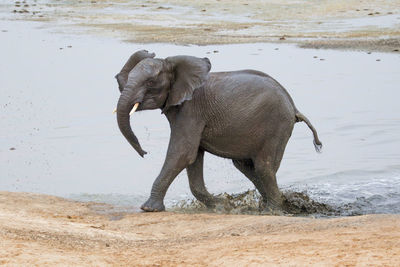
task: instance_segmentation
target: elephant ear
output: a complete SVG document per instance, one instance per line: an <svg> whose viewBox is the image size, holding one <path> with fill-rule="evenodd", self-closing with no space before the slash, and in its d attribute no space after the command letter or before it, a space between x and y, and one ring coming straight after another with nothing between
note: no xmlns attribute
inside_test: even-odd
<svg viewBox="0 0 400 267"><path fill-rule="evenodd" d="M121 70L115 77L117 80L120 92L124 89L128 79L129 72L141 61L146 58L154 58L155 54L154 53L150 53L146 50L140 50L131 55L130 57Z"/></svg>
<svg viewBox="0 0 400 267"><path fill-rule="evenodd" d="M205 82L208 76L208 74L211 68L211 64L208 58L200 58L189 56L175 56L166 58L166 61L170 63L174 76L164 110L164 111L172 106L176 106L181 104L187 100L191 100L194 92L197 88L201 87Z"/></svg>

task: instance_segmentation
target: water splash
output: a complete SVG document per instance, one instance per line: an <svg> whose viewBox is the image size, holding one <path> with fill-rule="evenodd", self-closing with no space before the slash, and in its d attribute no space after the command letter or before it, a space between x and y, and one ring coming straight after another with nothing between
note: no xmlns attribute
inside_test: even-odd
<svg viewBox="0 0 400 267"><path fill-rule="evenodd" d="M283 194L284 199L283 210L282 212L266 212L263 208L263 204L261 196L256 190L249 190L242 193L234 194L223 193L215 196L219 201L215 208L208 209L207 207L197 200L192 199L179 201L172 205L171 210L177 212L191 213L200 212L211 212L227 214L242 214L265 215L287 215L306 216L310 215L325 216L331 216L337 214L337 211L332 207L326 204L317 202L312 199L305 193L301 192L285 191Z"/></svg>
<svg viewBox="0 0 400 267"><path fill-rule="evenodd" d="M392 166L389 170L381 171L350 171L338 173L323 177L316 177L308 181L308 183L299 183L293 184L285 188L288 191L297 191L301 192L320 203L324 203L332 207L336 210L335 214L339 216L349 216L369 214L400 214L400 171L398 166Z"/></svg>
<svg viewBox="0 0 400 267"><path fill-rule="evenodd" d="M283 188L284 203L282 215L307 216L315 216L319 217L332 216L350 216L370 214L400 214L400 173L392 167L390 171L380 172L353 171L338 173L328 176L310 179L308 183L297 183ZM264 214L262 207L261 195L255 190L249 190L242 193L230 195L226 193L215 196L221 199L220 203L216 208L209 210L197 200L183 200L178 202L172 206L172 210L179 212L212 212L232 214Z"/></svg>

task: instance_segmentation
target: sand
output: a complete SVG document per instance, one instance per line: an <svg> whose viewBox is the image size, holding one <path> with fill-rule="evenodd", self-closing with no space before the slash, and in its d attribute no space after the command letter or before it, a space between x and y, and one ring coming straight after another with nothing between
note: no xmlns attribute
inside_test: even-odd
<svg viewBox="0 0 400 267"><path fill-rule="evenodd" d="M20 193L0 192L0 265L44 266L42 265L117 266L176 266L180 265L211 266L223 265L228 266L257 266L271 264L290 266L305 265L354 265L363 266L367 265L396 266L400 261L400 215L370 215L353 217L322 219L269 216L201 214L182 214L169 212L155 213L108 214L108 205L75 202L56 197L29 193Z"/></svg>
<svg viewBox="0 0 400 267"><path fill-rule="evenodd" d="M11 3L2 8L7 12L11 12L13 19L41 21L61 32L79 32L110 36L134 43L167 43L200 45L265 42L296 43L303 47L316 48L331 48L389 52L400 53L400 1L358 0L342 0L338 1L320 0L299 1L295 0L239 0L235 1L209 0L204 1L166 0L129 1L125 0L97 0L95 1L46 1L19 3Z"/></svg>

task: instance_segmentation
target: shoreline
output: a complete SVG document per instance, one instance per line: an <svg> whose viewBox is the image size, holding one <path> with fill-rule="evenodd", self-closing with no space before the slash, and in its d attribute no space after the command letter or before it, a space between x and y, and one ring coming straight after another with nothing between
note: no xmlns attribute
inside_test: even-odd
<svg viewBox="0 0 400 267"><path fill-rule="evenodd" d="M362 265L366 264L394 265L400 261L400 215L370 215L324 219L275 216L202 214L182 214L170 212L154 213L137 213L101 214L101 210L108 206L97 203L83 203L40 194L0 192L0 264L11 265L78 265L82 266L95 265L109 266L114 265L166 266L187 265L206 266L240 264L312 265L317 264Z"/></svg>

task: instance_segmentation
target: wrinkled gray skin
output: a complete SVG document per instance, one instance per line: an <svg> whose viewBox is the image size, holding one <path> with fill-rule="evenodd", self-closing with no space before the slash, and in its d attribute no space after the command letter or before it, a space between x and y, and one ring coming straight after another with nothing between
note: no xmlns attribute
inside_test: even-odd
<svg viewBox="0 0 400 267"><path fill-rule="evenodd" d="M276 176L286 146L296 122L303 121L309 126L314 136L314 144L318 152L322 145L315 130L307 118L298 111L286 90L276 81L265 73L253 70L209 73L211 66L209 59L189 56L176 56L163 59L155 58L153 53L142 50L132 55L119 74L116 76L121 93L117 107L117 117L119 128L128 141L141 156L145 154L131 128L129 113L135 103L140 102L138 111L161 108L170 123L171 133L166 159L160 173L153 184L150 197L140 208L145 211L165 211L163 200L168 188L178 174L186 168L192 193L200 201L209 207L213 207L217 201L206 189L203 177L203 165L204 151L222 157L232 159L234 166L238 169L252 182L263 197L264 207L267 211L280 210L283 202L282 195L277 185Z"/></svg>

